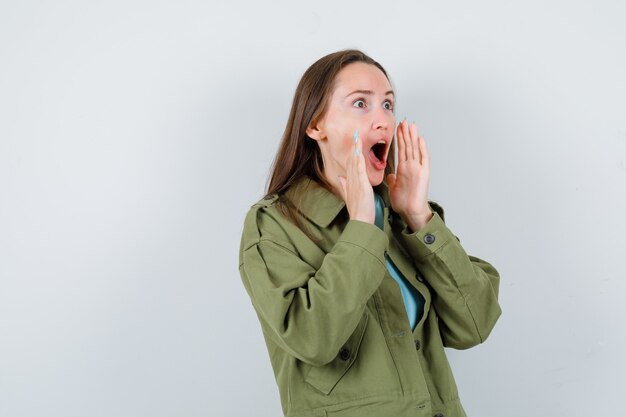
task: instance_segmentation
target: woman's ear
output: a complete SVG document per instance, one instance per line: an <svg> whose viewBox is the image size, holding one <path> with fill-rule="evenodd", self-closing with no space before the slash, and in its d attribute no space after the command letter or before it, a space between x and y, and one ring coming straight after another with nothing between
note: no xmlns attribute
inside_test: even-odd
<svg viewBox="0 0 626 417"><path fill-rule="evenodd" d="M318 123L314 122L313 122L307 127L306 132L307 136L315 140L321 140L325 139L325 136L322 131Z"/></svg>

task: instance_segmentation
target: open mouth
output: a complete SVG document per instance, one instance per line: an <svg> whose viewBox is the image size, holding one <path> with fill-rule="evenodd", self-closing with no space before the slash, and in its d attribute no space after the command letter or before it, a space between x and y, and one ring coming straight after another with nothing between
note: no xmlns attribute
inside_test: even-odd
<svg viewBox="0 0 626 417"><path fill-rule="evenodd" d="M380 163L385 163L386 143L379 143L381 142L374 144L370 150L370 152L375 159Z"/></svg>

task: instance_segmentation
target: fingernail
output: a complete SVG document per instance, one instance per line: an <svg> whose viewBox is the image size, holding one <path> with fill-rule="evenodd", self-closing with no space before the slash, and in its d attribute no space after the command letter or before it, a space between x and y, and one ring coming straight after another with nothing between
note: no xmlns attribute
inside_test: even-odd
<svg viewBox="0 0 626 417"><path fill-rule="evenodd" d="M355 129L354 134L354 142L357 143L358 141L358 129Z"/></svg>
<svg viewBox="0 0 626 417"><path fill-rule="evenodd" d="M360 148L357 148L355 152L356 156L359 156L360 154Z"/></svg>

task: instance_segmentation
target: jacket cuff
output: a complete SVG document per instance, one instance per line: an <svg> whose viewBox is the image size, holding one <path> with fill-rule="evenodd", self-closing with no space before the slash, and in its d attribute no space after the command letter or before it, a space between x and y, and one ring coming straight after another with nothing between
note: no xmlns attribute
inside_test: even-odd
<svg viewBox="0 0 626 417"><path fill-rule="evenodd" d="M434 210L432 217L425 226L416 232L412 232L408 226L405 226L400 233L400 239L406 249L407 248L417 262L437 251L452 239L457 239L451 231L445 224L444 220L440 215L438 211Z"/></svg>
<svg viewBox="0 0 626 417"><path fill-rule="evenodd" d="M342 233L338 239L337 243L342 242L356 245L362 248L367 252L379 260L379 261L386 269L386 264L384 255L389 243L389 239L385 232L375 225L358 220L349 220Z"/></svg>

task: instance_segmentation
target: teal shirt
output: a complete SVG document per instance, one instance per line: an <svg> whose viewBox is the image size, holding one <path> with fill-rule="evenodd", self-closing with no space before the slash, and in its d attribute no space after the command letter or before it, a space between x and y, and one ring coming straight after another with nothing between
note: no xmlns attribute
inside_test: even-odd
<svg viewBox="0 0 626 417"><path fill-rule="evenodd" d="M423 314L424 303L424 299L417 289L410 284L388 257L386 259L387 268L390 274L398 284L401 290L401 291L411 328L413 331ZM384 200L376 192L374 194L376 212L375 223L382 231L383 227L383 220Z"/></svg>

